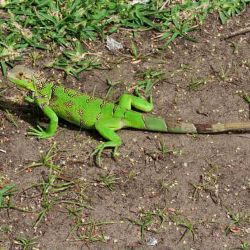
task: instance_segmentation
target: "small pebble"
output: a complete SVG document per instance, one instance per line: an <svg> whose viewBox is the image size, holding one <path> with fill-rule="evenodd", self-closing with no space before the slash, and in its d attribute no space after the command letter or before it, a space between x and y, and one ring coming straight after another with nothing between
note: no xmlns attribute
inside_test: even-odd
<svg viewBox="0 0 250 250"><path fill-rule="evenodd" d="M147 241L147 245L149 246L153 246L157 245L158 241L156 238L152 237L150 237Z"/></svg>

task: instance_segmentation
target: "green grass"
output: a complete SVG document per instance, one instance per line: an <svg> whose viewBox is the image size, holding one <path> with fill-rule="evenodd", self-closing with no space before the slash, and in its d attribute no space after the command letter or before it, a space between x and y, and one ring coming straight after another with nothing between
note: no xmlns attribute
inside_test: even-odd
<svg viewBox="0 0 250 250"><path fill-rule="evenodd" d="M249 105L250 103L250 95L249 95L245 93L243 96L243 98Z"/></svg>
<svg viewBox="0 0 250 250"><path fill-rule="evenodd" d="M145 231L149 230L149 227L154 225L155 226L158 228L160 228L165 221L166 217L166 215L164 211L160 209L156 209L155 211L141 211L139 215L140 218L138 220L128 219L131 223L140 227L141 240L144 240L145 236Z"/></svg>
<svg viewBox="0 0 250 250"><path fill-rule="evenodd" d="M68 211L72 213L73 211L77 210L81 211L86 208L92 209L85 201L84 190L85 188L80 181L76 180L71 180L65 179L61 173L50 168L48 175L43 177L43 181L37 185L40 189L41 195L41 208L39 212L36 220L34 226L38 226L42 222L53 207L59 204L64 204ZM77 197L71 197L69 198L68 194L71 193L74 189L78 189Z"/></svg>
<svg viewBox="0 0 250 250"><path fill-rule="evenodd" d="M1 29L0 34L0 65L4 76L7 72L8 66L12 66L15 62L29 58L34 66L41 56L42 51L49 52L52 61L42 66L52 67L62 70L67 74L77 77L79 73L85 70L90 70L94 68L102 68L99 56L95 53L85 46L86 42L100 40L104 42L107 36L118 31L122 28L130 29L131 31L154 30L159 33L158 38L164 41L164 46L168 45L178 37L194 41L196 39L188 34L206 19L207 15L212 12L217 12L222 23L226 23L227 19L236 14L246 7L250 0L237 0L233 1L229 0L215 1L204 0L198 1L187 0L182 3L170 1L168 5L165 5L165 0L158 0L150 1L146 4L140 4L130 5L128 1L104 0L96 1L88 0L84 1L78 0L69 0L65 1L61 0L31 0L6 0L0 2L0 9L2 9L0 20ZM131 43L130 53L135 60L141 57L136 43Z"/></svg>
<svg viewBox="0 0 250 250"><path fill-rule="evenodd" d="M71 229L70 233L69 233L67 238L69 238L74 232L76 235L74 240L77 241L94 242L98 241L105 242L107 241L105 236L103 232L102 233L102 228L107 225L114 224L114 222L112 221L95 221L92 219L84 220L81 218L77 217L74 225Z"/></svg>
<svg viewBox="0 0 250 250"><path fill-rule="evenodd" d="M53 144L47 152L42 155L40 160L36 162L34 162L26 167L25 168L24 170L30 169L43 166L48 167L46 168L52 169L56 171L59 171L61 167L53 163L53 158L55 157L56 153L56 144Z"/></svg>
<svg viewBox="0 0 250 250"><path fill-rule="evenodd" d="M9 196L11 196L13 193L16 185L14 184L11 184L7 185L3 186L5 187L0 187L0 208L4 207L3 202L4 204L4 197Z"/></svg>
<svg viewBox="0 0 250 250"><path fill-rule="evenodd" d="M85 200L84 192L83 194L84 189L83 185L77 180L64 180L58 172L50 169L48 175L44 177L42 182L36 186L40 188L41 196L41 208L39 212L36 220L33 226L38 226L46 217L53 207L59 204L63 205L67 209L69 213L74 213L74 211L81 211L86 208L91 209ZM69 194L73 192L75 188L78 190L77 197L69 197Z"/></svg>
<svg viewBox="0 0 250 250"><path fill-rule="evenodd" d="M14 244L15 244L21 247L22 250L30 250L35 249L34 247L38 244L37 241L37 239L35 238L21 237L17 237L16 239L15 237Z"/></svg>
<svg viewBox="0 0 250 250"><path fill-rule="evenodd" d="M117 181L119 178L114 174L110 174L106 175L100 175L99 182L101 185L107 188L111 191L114 190L114 186L116 185Z"/></svg>
<svg viewBox="0 0 250 250"><path fill-rule="evenodd" d="M165 78L165 74L161 71L153 69L148 69L142 73L140 73L137 75L143 79L138 81L137 82L135 88L135 93L139 96L143 95L147 97L151 97L153 86L157 83L163 81Z"/></svg>
<svg viewBox="0 0 250 250"><path fill-rule="evenodd" d="M7 120L17 128L18 128L18 123L14 115L7 109L6 109L4 113Z"/></svg>
<svg viewBox="0 0 250 250"><path fill-rule="evenodd" d="M198 200L203 192L204 192L208 193L213 201L213 202L218 203L218 197L217 192L219 179L218 174L218 170L219 166L211 164L210 165L210 169L206 171L201 175L198 183L189 183L191 184L193 188L193 192L192 196L194 200Z"/></svg>
<svg viewBox="0 0 250 250"><path fill-rule="evenodd" d="M87 198L85 194L85 190L88 185L79 179L73 179L66 176L62 168L58 165L54 163L56 155L57 155L56 144L52 144L48 151L42 155L40 160L31 164L24 168L24 170L30 170L38 167L42 167L48 171L43 171L42 177L42 181L38 183L33 184L26 189L34 189L39 190L41 198L41 202L40 207L38 211L32 211L37 213L37 216L34 225L36 227L42 223L50 212L54 207L59 205L65 208L71 214L77 214L76 210L77 211L81 211L84 209L92 209L86 201ZM1 207L1 203L3 203L3 197L9 195L9 190L13 188L15 185L9 185L0 190L0 209ZM17 209L23 212L31 212L31 211L18 208L13 206L8 205L8 207L4 206L2 208L8 208Z"/></svg>
<svg viewBox="0 0 250 250"><path fill-rule="evenodd" d="M241 230L240 227L241 229L242 224L244 224L248 225L250 222L250 213L248 212L241 213L239 212L233 213L235 212L229 212L228 210L228 215L230 219L230 224L225 228L225 232L227 236L230 232L234 232L234 227L236 227L236 229Z"/></svg>
<svg viewBox="0 0 250 250"><path fill-rule="evenodd" d="M178 242L182 241L184 238L188 233L192 235L192 239L195 240L195 228L193 223L191 222L186 218L182 216L178 215L172 215L174 216L170 216L172 223L173 221L176 225L177 226L184 228L184 231L181 236Z"/></svg>
<svg viewBox="0 0 250 250"><path fill-rule="evenodd" d="M182 154L182 150L181 149L171 148L170 148L167 146L165 144L161 139L159 142L158 149L162 155L172 154L173 155L180 155Z"/></svg>
<svg viewBox="0 0 250 250"><path fill-rule="evenodd" d="M193 77L188 85L188 90L191 91L195 91L197 90L202 86L206 84L206 79L193 79Z"/></svg>
<svg viewBox="0 0 250 250"><path fill-rule="evenodd" d="M240 247L236 249L245 250L249 250L250 248L250 244L247 242L243 242L240 246Z"/></svg>

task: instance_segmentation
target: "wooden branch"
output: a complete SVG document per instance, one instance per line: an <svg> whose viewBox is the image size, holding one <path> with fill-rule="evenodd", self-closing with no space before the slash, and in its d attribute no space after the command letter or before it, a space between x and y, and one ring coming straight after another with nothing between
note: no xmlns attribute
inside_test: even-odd
<svg viewBox="0 0 250 250"><path fill-rule="evenodd" d="M245 34L249 32L250 32L250 26L239 30L232 33L227 36L224 37L224 40L234 37L240 35Z"/></svg>

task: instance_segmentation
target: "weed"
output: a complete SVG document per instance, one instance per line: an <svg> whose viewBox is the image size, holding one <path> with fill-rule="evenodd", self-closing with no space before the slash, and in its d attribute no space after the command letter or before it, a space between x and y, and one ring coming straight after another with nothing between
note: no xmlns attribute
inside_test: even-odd
<svg viewBox="0 0 250 250"><path fill-rule="evenodd" d="M61 175L61 170L60 166L54 164L53 159L56 154L56 144L53 144L51 148L43 155L40 161L30 164L26 169L42 166L47 167L49 171L48 174L42 171L43 179L42 183L36 184L31 187L40 187L41 191L41 209L38 213L34 226L38 226L41 222L46 216L53 207L58 204L65 204L69 212L74 214L76 210L77 211L82 211L83 208L87 208L91 209L84 200L86 197L83 193L86 187L82 185L82 181L75 180L71 180L68 178ZM78 188L77 197L75 198L68 198L66 195L66 199L63 195L76 187Z"/></svg>
<svg viewBox="0 0 250 250"><path fill-rule="evenodd" d="M130 52L131 54L134 59L134 60L138 60L140 56L138 48L136 44L132 41L131 43Z"/></svg>
<svg viewBox="0 0 250 250"><path fill-rule="evenodd" d="M26 210L28 209L18 207L14 205L13 206L12 197L17 190L16 188L16 184L11 184L7 185L3 186L2 182L0 177L0 208L1 209L11 209L16 210L22 212L33 212L30 210ZM7 198L6 201L6 205L4 204L5 199L4 201L5 196ZM2 188L1 188L2 186L4 187Z"/></svg>
<svg viewBox="0 0 250 250"><path fill-rule="evenodd" d="M185 230L182 235L180 239L179 238L179 242L183 239L188 232L192 234L193 241L195 239L195 235L194 226L193 224L187 221L181 221L183 222L178 222L177 225L185 228Z"/></svg>
<svg viewBox="0 0 250 250"><path fill-rule="evenodd" d="M9 184L11 185L6 185L0 189L0 208L3 208L4 197L9 196L11 196L15 190L15 186L17 185L14 184Z"/></svg>
<svg viewBox="0 0 250 250"><path fill-rule="evenodd" d="M180 149L174 149L176 148L171 149L166 146L162 140L159 141L158 149L162 155L172 154L175 155L180 155L182 154L182 150Z"/></svg>
<svg viewBox="0 0 250 250"><path fill-rule="evenodd" d="M41 159L40 160L29 165L25 168L25 170L28 169L36 168L37 167L44 166L50 169L52 169L56 171L60 171L60 167L59 166L54 164L53 161L54 156L55 158L56 152L56 144L54 143L46 153L42 155Z"/></svg>
<svg viewBox="0 0 250 250"><path fill-rule="evenodd" d="M42 194L41 192L42 197L41 206L42 207L35 222L34 227L35 227L41 222L52 207L56 204L56 200L54 199L51 200L49 195L53 187L53 185L56 179L56 175L55 175L51 173L48 176L47 180L44 180L42 184L41 183L42 189Z"/></svg>
<svg viewBox="0 0 250 250"><path fill-rule="evenodd" d="M140 220L136 220L128 219L131 223L136 225L140 227L141 240L144 240L145 236L145 230L149 230L149 226L151 226L156 223L154 218L158 218L159 222L160 220L159 227L165 222L165 220L166 216L164 211L160 209L156 209L156 210L152 212L150 211L142 211L140 214Z"/></svg>
<svg viewBox="0 0 250 250"><path fill-rule="evenodd" d="M218 203L218 187L217 182L218 184L218 178L216 174L216 172L218 168L219 167L215 165L211 165L211 168L202 175L201 174L199 183L195 184L191 183L194 189L193 195L192 196L195 200L199 198L201 192L204 191L209 193L212 200L216 203Z"/></svg>
<svg viewBox="0 0 250 250"><path fill-rule="evenodd" d="M229 69L228 69L221 67L220 72L219 70L218 76L221 81L227 81L229 77L228 78Z"/></svg>
<svg viewBox="0 0 250 250"><path fill-rule="evenodd" d="M50 172L40 185L42 189L41 192L42 199L41 206L42 207L40 212L39 213L35 223L34 226L36 226L45 218L46 214L50 211L53 206L59 203L66 203L71 204L71 203L70 201L62 201L58 195L56 195L54 198L53 194L56 194L66 191L71 188L74 184L75 183L69 182L56 183L57 179L58 176L53 173L51 169L50 168ZM77 204L74 202L72 202L73 204Z"/></svg>
<svg viewBox="0 0 250 250"><path fill-rule="evenodd" d="M68 211L74 211L77 207L77 209L81 210L84 208L92 208L84 202L85 195L84 197L82 186L78 183L75 181L60 181L58 180L62 179L59 174L58 176L58 171L53 171L53 169L50 169L48 176L44 176L43 181L39 186L41 187L41 197L42 195L41 209L36 220L35 225L36 226L42 221L53 206L60 203L60 204L64 204L72 206L73 208L68 207ZM78 190L79 194L80 195L76 198L70 198L72 199L67 198L63 198L63 194L67 191L69 191L76 186L77 184L80 190Z"/></svg>
<svg viewBox="0 0 250 250"><path fill-rule="evenodd" d="M45 65L47 67L52 67L56 69L62 70L64 71L66 75L71 75L78 79L79 79L78 75L83 71L88 71L95 68L101 68L101 64L99 62L92 60L87 60L71 63L68 59L63 56L59 57L61 58L57 58L52 62Z"/></svg>
<svg viewBox="0 0 250 250"><path fill-rule="evenodd" d="M143 78L143 80L138 81L136 85L134 90L136 94L136 95L141 96L143 95L147 97L151 97L151 94L153 86L157 83L165 79L165 74L161 71L160 71L153 69L149 69L137 75Z"/></svg>
<svg viewBox="0 0 250 250"><path fill-rule="evenodd" d="M206 84L206 80L204 79L193 79L193 77L188 85L188 90L190 91L194 91L198 90L199 86L200 88L201 86Z"/></svg>
<svg viewBox="0 0 250 250"><path fill-rule="evenodd" d="M194 30L195 27L194 26L192 27L190 22L188 21L184 22L180 22L180 21L176 19L172 19L173 23L174 24L172 28L170 28L170 30L162 34L161 39L165 39L169 37L171 37L165 42L164 46L166 47L167 46L178 37L180 36L181 37L194 42L197 42L195 38L188 35L187 33Z"/></svg>
<svg viewBox="0 0 250 250"><path fill-rule="evenodd" d="M232 41L231 46L233 50L233 53L236 54L240 53L239 52L239 47L241 46L237 43L233 42Z"/></svg>
<svg viewBox="0 0 250 250"><path fill-rule="evenodd" d="M106 238L102 232L102 230L99 234L98 230L101 230L103 226L113 224L115 223L111 221L95 221L91 219L88 219L86 222L85 219L82 219L79 217L78 216L74 226L71 229L69 233L67 238L69 237L75 232L77 236L76 235L77 238L76 239L81 241L83 240L89 242L94 242L99 241L106 242Z"/></svg>
<svg viewBox="0 0 250 250"><path fill-rule="evenodd" d="M250 95L249 95L245 93L243 94L243 98L249 105L250 103Z"/></svg>
<svg viewBox="0 0 250 250"><path fill-rule="evenodd" d="M9 112L10 111L6 109L5 111L5 115L6 119L10 122L17 128L18 128L18 124L16 120L14 115L13 114Z"/></svg>
<svg viewBox="0 0 250 250"><path fill-rule="evenodd" d="M130 171L129 172L127 176L128 181L129 180L133 180L137 178L135 177L139 174L137 173L133 170L132 170Z"/></svg>
<svg viewBox="0 0 250 250"><path fill-rule="evenodd" d="M193 240L195 239L195 229L194 224L187 219L177 214L175 214L170 216L171 221L175 223L177 225L175 226L180 226L184 228L185 228L185 229L180 238L178 241L179 242L185 237L187 233L191 233Z"/></svg>
<svg viewBox="0 0 250 250"><path fill-rule="evenodd" d="M188 64L180 64L180 69L184 71L191 70L192 70L192 67Z"/></svg>
<svg viewBox="0 0 250 250"><path fill-rule="evenodd" d="M163 180L160 181L160 188L161 190L170 191L170 189L171 189L178 185L178 181L177 180L167 181L163 179Z"/></svg>
<svg viewBox="0 0 250 250"><path fill-rule="evenodd" d="M109 98L114 89L114 87L121 83L120 81L114 81L107 79L107 82L106 80L108 87L109 85L107 93L105 97L106 100Z"/></svg>
<svg viewBox="0 0 250 250"><path fill-rule="evenodd" d="M6 92L7 88L4 88L0 87L0 97L2 97L3 93Z"/></svg>
<svg viewBox="0 0 250 250"><path fill-rule="evenodd" d="M37 238L20 237L17 237L16 239L15 237L14 244L15 244L20 246L22 250L30 250L35 249L34 246L38 244L37 239Z"/></svg>
<svg viewBox="0 0 250 250"><path fill-rule="evenodd" d="M0 228L0 232L6 233L10 233L12 230L10 225L1 225Z"/></svg>
<svg viewBox="0 0 250 250"><path fill-rule="evenodd" d="M230 232L234 232L235 230L235 226L238 227L240 227L243 222L245 222L249 223L250 221L250 215L249 215L245 213L236 213L228 212L228 214L231 220L230 224L225 228L225 232L227 236ZM236 229L238 229L237 227Z"/></svg>
<svg viewBox="0 0 250 250"><path fill-rule="evenodd" d="M74 41L70 46L71 50L65 50L61 56L53 61L47 64L46 63L46 67L52 67L54 68L63 70L66 74L67 75L72 75L77 78L78 78L79 73L80 73L85 70L85 71L90 70L96 68L101 68L101 64L95 59L88 58L86 57L93 56L94 58L98 58L99 54L100 53L92 53L87 51L79 41Z"/></svg>
<svg viewBox="0 0 250 250"><path fill-rule="evenodd" d="M243 65L244 65L248 68L250 68L250 59L245 60L243 61Z"/></svg>
<svg viewBox="0 0 250 250"><path fill-rule="evenodd" d="M250 248L250 244L247 242L242 242L242 243L238 249L243 250L249 250Z"/></svg>
<svg viewBox="0 0 250 250"><path fill-rule="evenodd" d="M119 178L116 178L118 177L114 174L108 174L106 175L101 175L99 181L102 186L106 187L111 191L112 191Z"/></svg>
<svg viewBox="0 0 250 250"><path fill-rule="evenodd" d="M33 67L36 66L37 62L41 57L42 59L42 57L41 53L38 52L34 50L35 51L30 52L29 55L30 60L31 58L32 65Z"/></svg>
<svg viewBox="0 0 250 250"><path fill-rule="evenodd" d="M5 36L0 32L0 64L3 75L6 76L7 72L7 65L9 65L16 60L20 60L21 58L21 51L26 47L19 44L19 39L18 35L14 33L10 33L9 35Z"/></svg>

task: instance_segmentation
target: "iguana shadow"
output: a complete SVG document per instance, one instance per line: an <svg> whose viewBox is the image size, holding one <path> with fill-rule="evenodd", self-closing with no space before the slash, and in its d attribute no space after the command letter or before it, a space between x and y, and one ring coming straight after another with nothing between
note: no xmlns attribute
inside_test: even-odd
<svg viewBox="0 0 250 250"><path fill-rule="evenodd" d="M44 116L42 110L38 107L32 103L28 103L20 104L16 102L6 98L4 96L0 96L0 111L2 111L2 113L7 112L16 116L24 121L28 123L33 127L35 127L39 124L42 124L43 127L46 127L48 123L48 118ZM82 129L77 126L59 118L59 125L61 128L61 124L65 124L69 130L78 131L83 131L88 135L90 135L93 139L100 140L101 136L95 131L91 130Z"/></svg>

